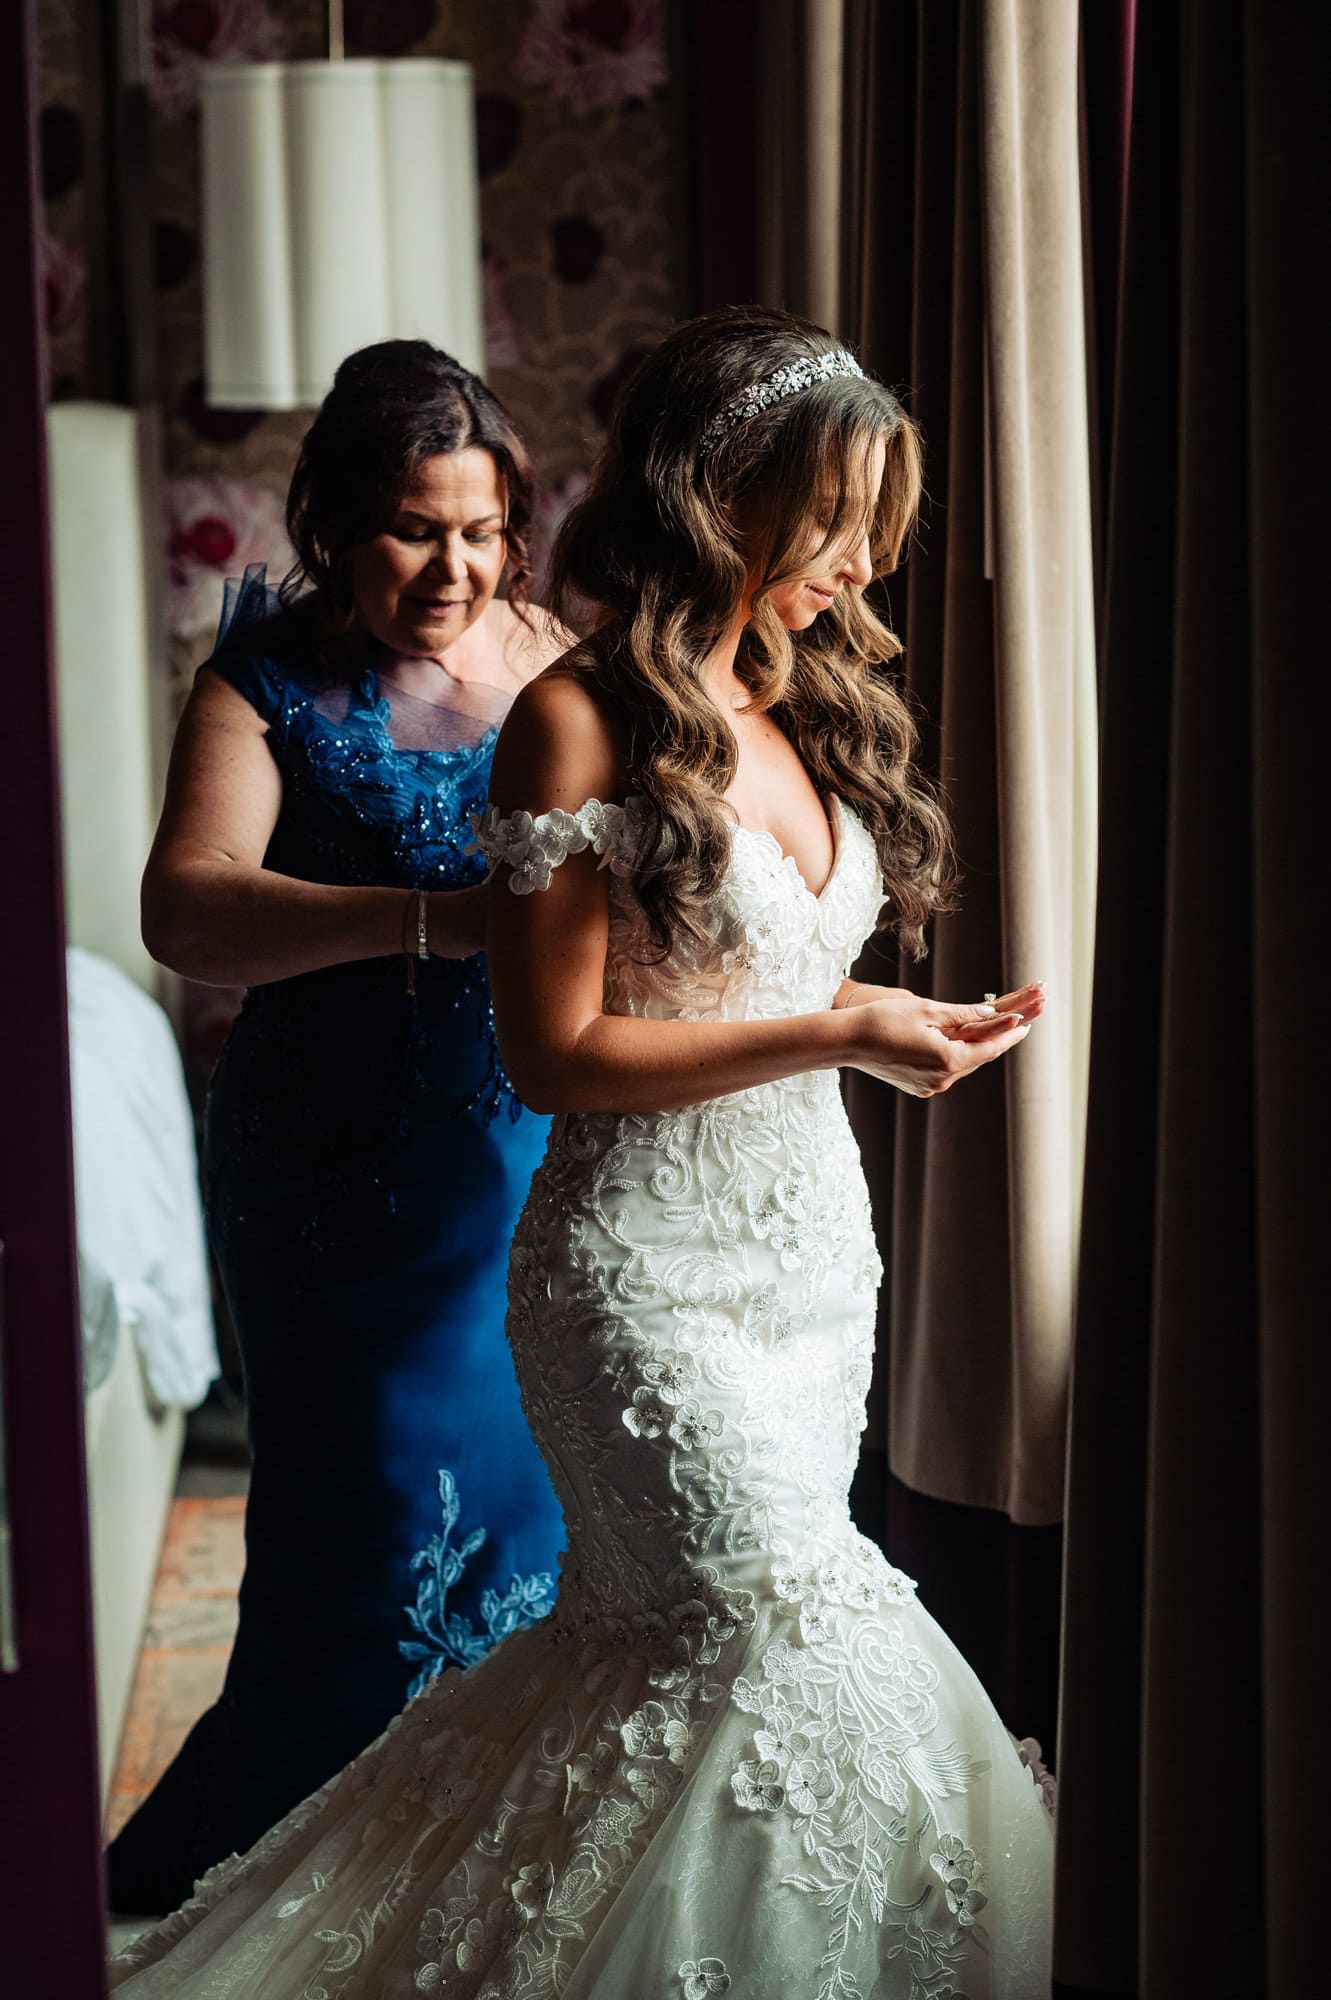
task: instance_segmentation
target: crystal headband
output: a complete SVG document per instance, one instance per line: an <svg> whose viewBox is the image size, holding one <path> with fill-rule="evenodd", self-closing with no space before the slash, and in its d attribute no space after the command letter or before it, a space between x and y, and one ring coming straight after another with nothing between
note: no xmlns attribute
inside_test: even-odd
<svg viewBox="0 0 1331 2000"><path fill-rule="evenodd" d="M851 353L844 349L837 349L819 356L784 365L753 384L718 410L703 430L699 445L699 456L705 456L729 430L771 406L822 382L838 377L863 377L863 371Z"/></svg>

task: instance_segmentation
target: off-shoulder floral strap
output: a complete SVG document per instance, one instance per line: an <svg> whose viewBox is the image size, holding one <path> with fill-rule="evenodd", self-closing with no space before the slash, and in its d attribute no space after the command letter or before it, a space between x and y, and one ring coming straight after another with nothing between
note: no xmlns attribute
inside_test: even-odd
<svg viewBox="0 0 1331 2000"><path fill-rule="evenodd" d="M632 872L642 833L646 801L636 795L621 805L590 798L573 812L556 809L534 816L522 809L504 818L493 804L471 822L475 838L469 850L483 855L493 869L502 862L509 867L508 888L521 896L549 888L554 869L570 855L590 849L600 857L599 865L625 877Z"/></svg>

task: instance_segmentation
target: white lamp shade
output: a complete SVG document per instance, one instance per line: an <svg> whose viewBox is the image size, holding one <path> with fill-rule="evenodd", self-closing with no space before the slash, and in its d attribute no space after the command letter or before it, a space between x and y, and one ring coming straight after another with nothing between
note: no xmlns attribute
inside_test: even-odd
<svg viewBox="0 0 1331 2000"><path fill-rule="evenodd" d="M206 66L202 73L203 266L206 398L215 407L306 409L321 402L340 360L359 347L394 336L426 338L478 373L484 368L480 243L472 74L467 64L438 60L360 60Z"/></svg>

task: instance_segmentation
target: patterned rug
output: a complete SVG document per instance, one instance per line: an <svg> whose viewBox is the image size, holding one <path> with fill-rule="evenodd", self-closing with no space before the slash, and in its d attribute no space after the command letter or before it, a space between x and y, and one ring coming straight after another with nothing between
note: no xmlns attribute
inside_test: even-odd
<svg viewBox="0 0 1331 2000"><path fill-rule="evenodd" d="M212 1497L177 1497L172 1504L107 1809L106 1836L112 1838L166 1768L194 1722L219 1694L236 1626L236 1598L243 1566L244 1493Z"/></svg>

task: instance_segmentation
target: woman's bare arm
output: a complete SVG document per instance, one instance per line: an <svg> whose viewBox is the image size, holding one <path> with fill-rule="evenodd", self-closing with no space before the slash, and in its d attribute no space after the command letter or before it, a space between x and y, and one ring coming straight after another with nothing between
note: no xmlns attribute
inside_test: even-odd
<svg viewBox="0 0 1331 2000"><path fill-rule="evenodd" d="M699 1023L607 1015L601 1003L609 918L607 877L589 851L558 865L546 890L520 897L509 892L507 871L500 867L490 905L487 944L498 1031L504 1059L519 1095L533 1110L647 1112L674 1109L798 1074L851 1063L916 1094L931 1095L1019 1041L1029 1027L980 1007L953 1007L907 995L776 1020ZM520 693L499 736L490 795L500 813L575 810L590 797L612 802L620 791L620 767L614 737L586 689L573 676L555 669ZM963 1024L978 1038L955 1039Z"/></svg>
<svg viewBox="0 0 1331 2000"><path fill-rule="evenodd" d="M410 898L405 889L310 884L269 870L262 863L281 805L281 780L260 715L222 676L204 670L179 722L169 769L163 813L143 878L141 905L144 942L154 958L187 978L209 984L256 985L344 962L402 952ZM481 887L428 897L429 943L436 955L461 956L481 948L488 889Z"/></svg>

